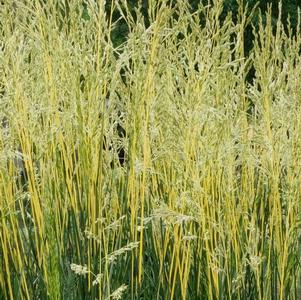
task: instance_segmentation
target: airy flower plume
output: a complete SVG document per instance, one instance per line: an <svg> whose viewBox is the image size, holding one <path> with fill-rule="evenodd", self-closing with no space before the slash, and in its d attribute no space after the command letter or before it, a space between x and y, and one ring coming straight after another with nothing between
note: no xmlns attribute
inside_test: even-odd
<svg viewBox="0 0 301 300"><path fill-rule="evenodd" d="M77 274L80 275L84 275L90 272L88 271L90 270L88 270L86 265L83 266L72 263L70 266L72 271L73 271Z"/></svg>

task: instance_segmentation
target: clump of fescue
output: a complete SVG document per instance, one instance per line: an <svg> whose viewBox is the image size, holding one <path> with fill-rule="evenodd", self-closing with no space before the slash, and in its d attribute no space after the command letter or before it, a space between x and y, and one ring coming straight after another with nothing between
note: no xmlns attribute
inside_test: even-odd
<svg viewBox="0 0 301 300"><path fill-rule="evenodd" d="M239 23L235 25L230 15L222 19L223 1L217 1L192 13L186 1L151 1L148 10L150 23L147 28L139 8L133 16L125 1L112 1L110 13L106 12L104 1L63 1L27 1L5 1L0 10L0 266L0 298L9 299L81 298L102 299L218 299L298 299L300 280L300 191L301 127L300 119L301 33L286 32L279 19L274 33L270 13L263 17L254 31L254 46L249 56L245 57L242 32L250 19L246 17L241 0ZM111 39L121 22L127 29L127 37L116 46ZM118 151L122 146L126 155L126 162L122 167L118 161ZM254 80L247 82L247 75L252 66L255 71ZM118 126L125 128L125 138L118 135ZM121 17L115 21L117 10Z"/></svg>

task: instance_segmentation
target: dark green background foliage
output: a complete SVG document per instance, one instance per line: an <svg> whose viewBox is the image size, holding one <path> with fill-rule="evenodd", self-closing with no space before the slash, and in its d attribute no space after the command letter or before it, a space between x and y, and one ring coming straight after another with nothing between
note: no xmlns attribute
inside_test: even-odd
<svg viewBox="0 0 301 300"><path fill-rule="evenodd" d="M247 6L249 12L256 4L257 6L252 18L252 25L256 27L258 23L259 19L258 17L261 11L264 17L266 11L271 7L273 22L275 25L278 18L279 12L279 0L269 0L271 1L263 0L258 1L256 0L241 0L245 8ZM282 0L282 16L281 18L283 23L287 28L288 22L287 22L289 16L290 19L290 26L294 32L296 29L298 21L298 6L300 6L301 2L300 0ZM150 0L142 0L138 1L134 0L126 0L128 8L135 20L137 17L137 12L141 13L144 19L145 26L148 27L150 23L148 12L148 4ZM125 40L128 32L127 26L124 20L120 20L117 25L112 36L112 40L115 45L118 45ZM224 0L224 10L222 16L223 19L228 13L232 14L234 22L236 22L238 13L239 6L237 0ZM250 24L246 29L245 40L246 52L247 54L252 46L252 27ZM213 2L212 0L188 0L192 11L196 10L200 4L209 4ZM120 13L116 10L113 16L113 21L120 19ZM110 12L112 0L109 0L106 5L106 9L108 13ZM171 0L170 3L175 2Z"/></svg>
<svg viewBox="0 0 301 300"><path fill-rule="evenodd" d="M259 20L259 15L261 12L264 20L265 13L271 8L272 18L273 23L275 26L279 15L279 8L280 0L224 0L224 9L221 18L222 20L228 13L232 14L234 23L238 21L237 17L239 9L239 4L240 2L249 13L255 5L256 8L252 16L252 25L250 25L246 28L245 37L245 50L247 54L252 46L252 30L253 26L257 27ZM107 0L105 6L108 18L110 16L112 3L118 3L126 16L129 12L135 21L139 18L143 18L144 23L147 28L151 22L148 10L150 2L155 3L157 0L131 0L117 1ZM295 32L298 24L298 9L301 5L301 0L282 0L282 10L281 19L287 30L291 28L293 33ZM128 32L128 27L119 10L115 7L113 14L113 22L117 22L112 34L112 42L116 47L126 40ZM212 4L214 0L188 0L192 12L196 11L200 4L205 5ZM68 18L69 6L72 0L63 0L60 5L60 11L61 15L64 19ZM87 4L86 0L83 0L83 10L82 19L89 19L89 14L87 8ZM178 2L175 0L168 0L168 4L174 5ZM38 0L42 3L46 3L45 0ZM127 4L127 8L125 8L125 3ZM288 17L290 21L288 23Z"/></svg>
<svg viewBox="0 0 301 300"><path fill-rule="evenodd" d="M280 0L224 0L224 7L220 18L222 22L228 14L232 14L233 22L239 23L239 11L241 7L246 11L248 15L252 14L250 23L245 27L244 38L244 56L248 57L253 45L254 36L252 32L257 29L261 18L264 23L265 21L267 12L271 13L272 20L272 24L275 30L279 16ZM298 26L298 10L301 4L301 0L283 0L281 7L281 20L287 33L290 34L295 34ZM149 3L154 3L154 0L126 0L122 3L128 3L126 8L124 4L119 7L123 10L124 15L130 13L135 22L139 19L139 21L143 20L145 27L149 26L151 22L151 18L149 15ZM112 42L116 47L126 41L128 33L128 27L126 21L123 19L119 10L115 8L112 21L117 23L111 35ZM192 12L196 11L200 5L212 5L214 1L212 0L188 0ZM255 76L255 69L251 68L246 76L246 80L248 83L252 83ZM108 0L106 3L106 10L108 16L111 11L112 0ZM178 2L175 0L169 0L168 5L174 5ZM181 38L181 34L179 34L179 38Z"/></svg>

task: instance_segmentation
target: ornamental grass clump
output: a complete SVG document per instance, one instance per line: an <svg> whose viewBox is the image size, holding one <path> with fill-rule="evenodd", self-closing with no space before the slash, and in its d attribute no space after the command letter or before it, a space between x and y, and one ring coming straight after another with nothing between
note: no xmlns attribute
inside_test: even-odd
<svg viewBox="0 0 301 300"><path fill-rule="evenodd" d="M301 147L300 30L293 32L279 21L273 25L270 12L258 15L259 25L253 28L254 40L253 47L247 55L244 46L244 29L252 24L250 15L255 12L243 6L243 1L238 1L240 8L236 24L231 15L223 16L223 1L215 1L192 12L186 1L150 1L147 12L148 22L139 5L134 12L125 1L111 1L110 7L103 1L10 1L0 5L0 244L0 299L295 299L300 299L301 206ZM120 27L125 29L125 39L113 40Z"/></svg>

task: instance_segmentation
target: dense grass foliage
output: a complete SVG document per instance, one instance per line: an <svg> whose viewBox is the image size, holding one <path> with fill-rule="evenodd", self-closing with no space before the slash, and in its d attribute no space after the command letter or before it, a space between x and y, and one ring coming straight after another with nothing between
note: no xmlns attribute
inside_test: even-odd
<svg viewBox="0 0 301 300"><path fill-rule="evenodd" d="M284 30L280 15L274 31L270 13L259 18L259 25L254 32L254 46L247 59L244 55L244 31L250 19L241 8L235 24L230 15L221 22L219 17L223 12L223 1L214 1L215 5L200 7L193 13L182 0L171 7L165 0L153 1L148 10L150 25L146 28L139 10L133 20L124 0L112 2L111 13L106 14L103 1L69 1L68 10L61 1L6 0L0 9L0 121L0 299L300 299L301 203L301 87L301 33ZM127 40L118 46L112 44L112 33L116 25L111 17L117 9L129 28ZM124 149L126 160L122 166L118 158L119 149ZM252 68L255 76L251 80L245 80ZM117 133L122 126L125 130L123 136Z"/></svg>

